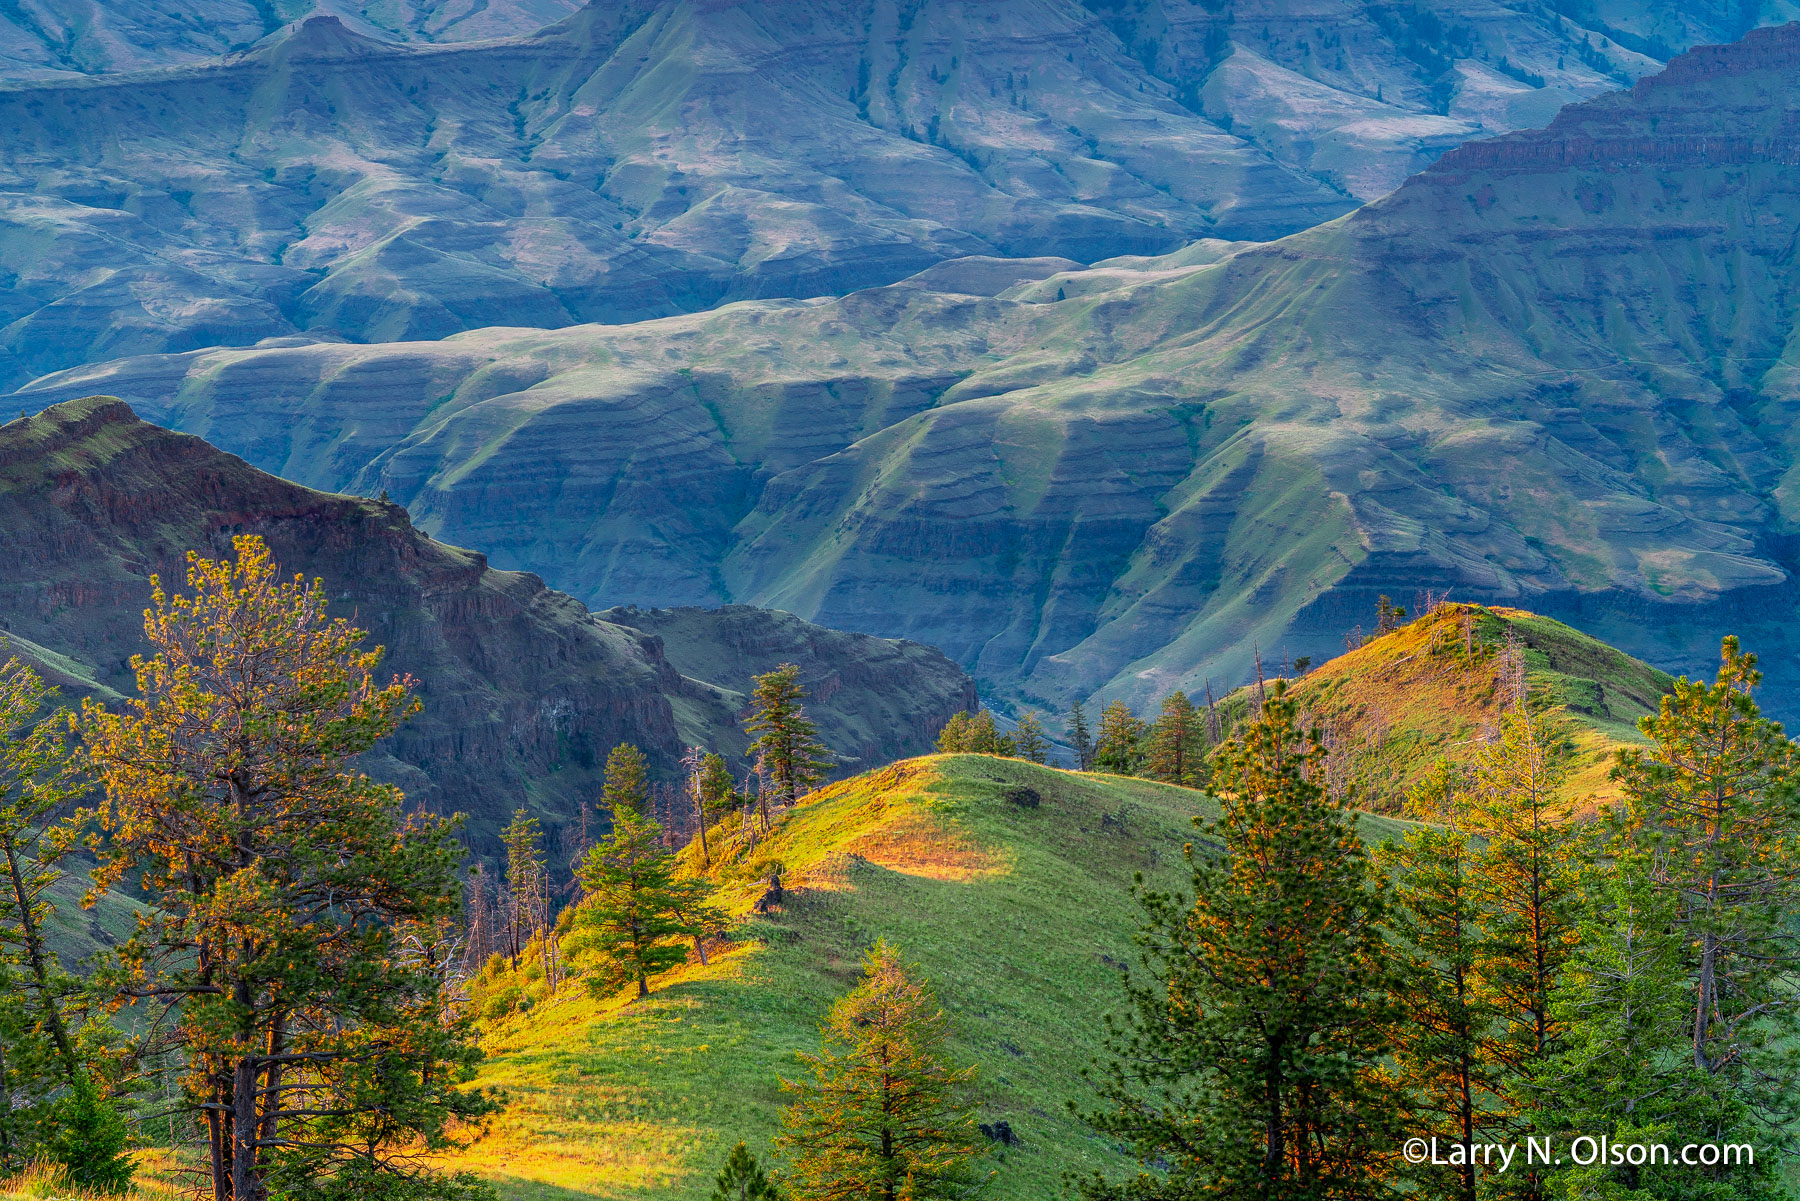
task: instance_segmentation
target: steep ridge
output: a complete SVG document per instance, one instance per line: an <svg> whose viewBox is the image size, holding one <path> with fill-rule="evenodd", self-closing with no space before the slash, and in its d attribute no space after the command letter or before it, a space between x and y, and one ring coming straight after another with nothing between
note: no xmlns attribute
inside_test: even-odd
<svg viewBox="0 0 1800 1201"><path fill-rule="evenodd" d="M1304 228L1351 206L1329 187L1288 169L1176 102L1076 0L940 0L901 24L885 4L810 0L756 7L636 1L594 4L536 35L458 46L404 46L371 39L330 16L315 16L222 61L130 75L0 86L0 121L18 132L0 151L0 271L18 279L0 308L0 385L99 357L309 334L369 341L439 336L500 321L548 327L679 313L740 296L813 295L891 281L957 254L1097 256L1169 249L1203 233L1258 237Z"/></svg>
<svg viewBox="0 0 1800 1201"><path fill-rule="evenodd" d="M8 28L79 73L115 62L179 64L124 74L15 79L0 86L0 119L11 129L0 162L0 387L85 361L298 336L373 341L437 337L498 322L546 327L652 318L746 297L830 295L892 281L949 256L1098 256L1166 251L1197 237L1268 238L1306 228L1376 196L1464 140L1548 120L1560 104L1628 83L1695 39L1734 36L1750 19L1738 5L1653 3L1617 13L1501 8L1471 0L1425 9L1337 0L1159 0L1154 5L1084 5L1075 0L933 0L897 9L879 0L794 0L778 5L642 0L574 7L568 0L455 0L375 5L207 1L201 12L170 16L129 2L101 17L68 0L47 0L35 34L0 10L0 54ZM1793 0L1775 0L1755 20L1792 15ZM188 62L196 46L217 44L225 59Z"/></svg>
<svg viewBox="0 0 1800 1201"><path fill-rule="evenodd" d="M910 286L863 291L829 303L757 303L628 327L481 331L427 346L271 348L130 361L44 381L24 395L44 399L102 389L144 399L158 415L313 485L392 491L444 536L477 544L582 596L651 604L743 602L777 606L825 623L937 644L1013 700L1060 707L1072 696L1149 697L1246 678L1255 647L1323 658L1372 608L1375 594L1451 589L1456 599L1530 605L1677 671L1708 671L1723 627L1764 651L1776 711L1800 710L1800 659L1793 654L1793 232L1800 222L1790 143L1800 99L1792 66L1800 25L1693 53L1629 91L1569 109L1548 129L1467 148L1355 215L1262 247L1206 243L1162 259L1123 260L1025 282L991 296Z"/></svg>
<svg viewBox="0 0 1800 1201"><path fill-rule="evenodd" d="M664 773L673 770L687 742L741 749L738 713L684 656L667 657L656 635L593 617L585 607L529 575L491 570L484 556L436 542L413 527L404 509L385 500L318 493L263 473L201 441L141 422L122 401L90 397L0 427L0 526L10 568L0 583L0 635L71 693L109 697L131 689L128 658L140 649L151 572L179 587L186 550L227 554L234 534L262 534L284 568L321 577L342 609L390 652L383 669L416 677L425 709L393 738L372 768L435 810L469 812L471 841L484 853L513 808L528 803L553 831L597 795L599 766L617 742L635 741ZM827 740L854 746L872 761L929 746L929 731L973 699L968 677L927 648L819 630L786 615L739 609L726 618L739 640L771 642L768 655L747 651L735 664L706 663L722 682L745 687L750 672L771 668L784 657L802 665L808 684L840 694L813 705ZM916 720L871 739L865 714L871 706L909 708ZM704 631L709 617L692 613L683 624Z"/></svg>
<svg viewBox="0 0 1800 1201"><path fill-rule="evenodd" d="M1118 970L1133 958L1131 939L1141 915L1130 894L1134 871L1157 886L1182 883L1182 845L1194 839L1192 816L1217 812L1201 793L1145 781L1072 773L987 756L935 756L905 762L822 789L753 850L721 836L723 899L746 916L777 862L791 891L777 913L748 920L730 951L663 975L648 1001L590 1000L577 983L492 1031L482 1081L506 1089L510 1105L459 1163L496 1182L505 1198L650 1197L695 1201L709 1196L720 1161L741 1138L766 1162L784 1098L777 1081L800 1070L794 1052L818 1050L818 1027L833 1000L854 984L862 956L877 937L889 940L930 976L952 1024L951 1055L978 1065L976 1100L981 1124L1006 1123L1017 1143L993 1149L1003 1159L988 1194L1002 1201L1038 1201L1061 1194L1064 1171L1124 1167L1126 1160L1066 1108L1092 1101L1080 1074L1100 1050L1105 1015L1124 1003ZM1364 817L1366 837L1388 838L1402 823Z"/></svg>
<svg viewBox="0 0 1800 1201"><path fill-rule="evenodd" d="M381 0L375 4L346 0L192 0L174 6L154 0L32 0L27 4L0 5L0 77L22 78L132 71L186 62L242 49L309 13L331 14L354 23L368 33L404 41L457 41L527 33L563 18L579 7L579 0Z"/></svg>

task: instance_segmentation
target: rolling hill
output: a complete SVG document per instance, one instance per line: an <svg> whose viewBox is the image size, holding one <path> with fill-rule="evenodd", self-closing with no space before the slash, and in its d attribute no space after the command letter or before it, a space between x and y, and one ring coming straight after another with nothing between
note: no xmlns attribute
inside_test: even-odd
<svg viewBox="0 0 1800 1201"><path fill-rule="evenodd" d="M932 978L954 1027L953 1053L977 1064L980 1120L1007 1123L1020 1143L995 1150L1003 1168L990 1193L999 1201L1038 1201L1059 1194L1063 1171L1124 1162L1066 1110L1066 1100L1086 1101L1078 1072L1100 1048L1100 1015L1120 1003L1119 975L1138 919L1129 890L1133 872L1176 882L1194 814L1214 811L1202 794L1149 782L1071 773L985 756L935 756L901 763L821 790L783 820L772 837L722 871L735 910L747 913L775 862L783 865L790 896L778 913L750 920L730 952L668 974L647 1002L597 1001L572 987L494 1029L482 1080L507 1089L510 1106L460 1162L496 1182L507 1201L703 1199L724 1156L740 1138L765 1157L782 1102L777 1078L795 1073L795 1051L817 1049L817 1025L831 1002L855 982L865 948L878 936L894 942ZM1387 837L1398 824L1371 817L1365 827L1371 837Z"/></svg>
<svg viewBox="0 0 1800 1201"><path fill-rule="evenodd" d="M1450 588L1457 600L1529 605L1677 670L1708 670L1724 627L1766 653L1773 709L1795 711L1800 661L1792 652L1792 303L1800 197L1792 183L1800 24L1687 54L1630 90L1566 109L1550 127L1470 145L1354 215L1264 246L1201 242L1173 255L1057 271L1057 264L946 263L911 281L823 302L759 302L630 326L486 330L431 343L214 351L132 360L49 379L20 394L29 403L103 389L143 400L151 413L313 486L391 491L437 534L476 545L583 598L651 604L761 603L832 625L937 644L1003 698L1060 709L1071 696L1157 697L1173 687L1245 679L1254 648L1322 657L1372 611L1375 594Z"/></svg>
<svg viewBox="0 0 1800 1201"><path fill-rule="evenodd" d="M1516 703L1520 685L1531 702L1560 709L1568 779L1563 793L1583 809L1617 795L1608 775L1618 748L1643 744L1636 721L1655 712L1672 676L1551 618L1513 608L1446 603L1392 630L1371 633L1361 644L1290 680L1290 695L1299 703L1304 723L1322 730L1328 750L1327 774L1336 793L1373 812L1400 813L1407 792L1441 759L1466 772L1483 746L1498 734L1502 712ZM1254 714L1259 687L1251 683L1218 700L1216 720L1225 736Z"/></svg>
<svg viewBox="0 0 1800 1201"><path fill-rule="evenodd" d="M690 743L742 750L738 716L750 674L789 660L800 665L823 736L849 767L923 750L948 716L974 702L972 682L943 656L925 647L819 629L788 615L738 607L723 615L684 614L687 639L667 655L659 635L601 619L531 575L491 570L482 555L436 542L413 527L404 509L384 499L319 493L267 475L199 440L144 423L122 402L97 396L0 426L0 531L13 569L0 585L0 634L5 651L35 662L65 693L111 699L132 687L128 659L143 648L142 621L153 572L178 589L188 550L228 555L234 534L260 533L284 568L323 578L344 613L389 649L383 669L416 677L425 709L388 741L370 771L400 783L423 805L470 815L469 836L478 853L491 853L495 832L521 803L539 811L552 833L597 794L599 768L614 744L635 741L667 775ZM714 621L727 624L739 652L727 663L692 650Z"/></svg>

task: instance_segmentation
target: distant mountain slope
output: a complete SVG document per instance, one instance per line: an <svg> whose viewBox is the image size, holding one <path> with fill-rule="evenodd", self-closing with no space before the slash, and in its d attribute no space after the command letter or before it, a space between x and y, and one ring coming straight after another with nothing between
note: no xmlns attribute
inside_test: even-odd
<svg viewBox="0 0 1800 1201"><path fill-rule="evenodd" d="M1007 1123L1019 1145L993 1148L1004 1161L988 1193L998 1201L1040 1201L1061 1195L1063 1172L1127 1163L1065 1107L1090 1100L1079 1074L1100 1050L1104 1014L1122 1007L1118 969L1135 959L1131 939L1140 917L1129 890L1135 870L1161 885L1180 882L1182 845L1195 837L1191 817L1216 810L1200 793L1142 781L1072 773L983 756L932 756L849 780L814 794L754 851L720 870L734 911L746 914L776 862L785 866L790 898L778 914L749 921L743 942L708 968L694 966L667 973L648 1002L590 1001L578 985L494 1032L482 1080L506 1089L511 1105L461 1162L496 1182L506 1200L649 1197L697 1201L709 1195L720 1162L740 1138L764 1158L779 1123L779 1076L795 1076L797 1050L817 1051L819 1025L832 1001L855 983L862 954L876 938L887 938L931 977L952 1023L954 1056L979 1065L976 1092L981 1123ZM1400 823L1366 817L1367 836L1387 837Z"/></svg>
<svg viewBox="0 0 1800 1201"><path fill-rule="evenodd" d="M1640 15L1579 23L1580 5L1507 10L1471 0L1425 9L1335 0L1080 5L1076 0L790 0L777 4L599 0L538 33L458 45L399 45L386 38L513 32L569 9L562 0L351 5L208 0L209 10L181 15L142 2L44 25L37 39L79 64L95 39L144 43L145 62L181 59L183 45L243 45L275 19L315 13L224 59L132 74L14 81L0 90L0 252L0 387L81 362L295 336L371 341L430 338L497 323L550 327L693 312L733 298L832 294L888 282L954 255L1101 257L1167 251L1198 237L1275 238L1346 212L1467 139L1547 121L1562 102L1620 86L1695 38L1722 37L1796 7L1645 4Z"/></svg>
<svg viewBox="0 0 1800 1201"><path fill-rule="evenodd" d="M684 676L653 635L600 619L531 575L490 570L483 556L434 541L414 528L403 509L384 500L324 494L271 477L199 440L139 421L121 401L93 397L0 426L0 540L8 565L0 577L0 635L69 692L111 697L131 689L127 659L142 648L142 619L152 571L179 588L187 550L229 554L231 536L254 531L267 539L284 569L323 577L345 612L390 651L382 670L416 676L426 709L398 732L372 767L436 810L469 812L472 840L484 853L512 808L529 804L555 829L597 796L600 765L614 744L635 741L668 773L690 740L731 750L743 746L737 709L719 702L719 688ZM928 648L821 630L786 615L738 608L727 619L747 647L738 661L705 664L717 683L745 688L751 673L790 658L822 696L811 706L827 741L867 759L891 758L929 746L931 731L973 699L968 677ZM872 734L864 713L871 707L910 711L914 720ZM684 624L703 631L709 615L693 613ZM780 653L757 654L758 641L773 643Z"/></svg>
<svg viewBox="0 0 1800 1201"><path fill-rule="evenodd" d="M1800 24L1686 55L1631 90L1566 110L1550 128L1471 145L1357 214L1262 247L1218 246L1036 278L991 295L909 286L860 292L829 303L761 303L627 327L485 331L431 344L209 352L117 364L43 382L31 399L117 390L269 467L321 486L390 489L437 531L538 571L578 595L644 603L757 602L817 621L935 643L1013 699L1061 707L1071 695L1159 696L1173 686L1245 679L1254 647L1322 657L1371 612L1375 593L1451 588L1456 599L1529 605L1678 671L1710 670L1723 627L1766 652L1774 707L1800 712L1800 657L1794 644L1794 373Z"/></svg>
<svg viewBox="0 0 1800 1201"><path fill-rule="evenodd" d="M129 71L180 63L242 49L309 13L337 15L374 34L405 41L456 41L526 33L565 17L580 6L578 0L211 0L22 0L0 6L0 77L27 78Z"/></svg>
<svg viewBox="0 0 1800 1201"><path fill-rule="evenodd" d="M1169 249L1207 232L1259 237L1300 229L1347 210L1351 202L1181 106L1075 0L935 0L923 27L873 0L731 6L598 2L536 35L462 46L404 47L364 37L333 17L313 17L225 61L132 75L0 86L0 122L17 132L0 147L0 276L14 280L0 308L0 385L96 358L307 334L373 341L437 336L500 322L546 326L635 319L707 307L736 296L817 295L891 281L957 254L1098 256Z"/></svg>

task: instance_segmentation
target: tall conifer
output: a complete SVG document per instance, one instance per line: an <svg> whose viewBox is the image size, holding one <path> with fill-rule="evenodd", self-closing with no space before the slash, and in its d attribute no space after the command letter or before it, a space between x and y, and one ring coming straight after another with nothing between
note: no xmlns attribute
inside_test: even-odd
<svg viewBox="0 0 1800 1201"><path fill-rule="evenodd" d="M604 770L601 806L610 813L626 810L647 815L650 797L647 761L639 748L631 744L618 744L609 754Z"/></svg>
<svg viewBox="0 0 1800 1201"><path fill-rule="evenodd" d="M631 809L615 810L613 830L597 844L580 870L588 898L573 916L563 952L582 966L589 991L599 995L633 982L639 998L650 996L649 977L685 962L688 953L679 940L691 940L704 961L703 939L723 929L724 919L711 902L712 886L704 878L675 879L675 856L661 845L662 826Z"/></svg>
<svg viewBox="0 0 1800 1201"><path fill-rule="evenodd" d="M1093 770L1093 743L1091 731L1086 719L1081 703L1078 699L1072 703L1068 723L1068 733L1070 744L1076 755L1078 769L1082 771Z"/></svg>
<svg viewBox="0 0 1800 1201"><path fill-rule="evenodd" d="M1050 745L1045 735L1043 726L1035 711L1027 711L1019 720L1013 735L1017 755L1031 762L1041 764L1046 762Z"/></svg>
<svg viewBox="0 0 1800 1201"><path fill-rule="evenodd" d="M111 712L90 701L83 709L84 742L104 785L96 889L132 879L156 901L95 978L120 999L155 998L155 1049L173 1053L186 1069L185 1102L207 1125L211 1191L216 1201L262 1201L271 1192L368 1196L403 1187L421 1197L462 1187L422 1170L416 1156L449 1146L453 1119L485 1111L488 1101L459 1087L480 1057L432 966L408 951L409 940L454 919L461 900L452 822L405 812L401 792L358 773L352 765L418 707L406 679L378 685L373 674L382 651L362 649L363 632L332 616L322 581L283 580L259 538L239 537L234 563L189 556L188 595L169 596L155 579L144 631L153 653L133 660L139 694Z"/></svg>
<svg viewBox="0 0 1800 1201"><path fill-rule="evenodd" d="M1444 1148L1463 1147L1460 1165L1424 1165L1412 1171L1427 1196L1476 1201L1475 1144L1486 1142L1496 1091L1481 1047L1494 1016L1475 986L1474 967L1482 945L1482 909L1472 877L1471 850L1466 834L1453 824L1424 826L1378 848L1377 859L1394 877L1389 907L1396 1012L1394 1061L1415 1134L1439 1139ZM1444 822L1454 818L1448 766L1442 762L1410 791L1406 811Z"/></svg>
<svg viewBox="0 0 1800 1201"><path fill-rule="evenodd" d="M818 737L815 725L806 718L802 703L806 694L798 680L799 670L795 664L782 664L774 671L755 677L753 691L754 714L745 724L746 731L757 736L746 752L765 764L779 800L791 805L801 791L824 779L833 761Z"/></svg>
<svg viewBox="0 0 1800 1201"><path fill-rule="evenodd" d="M1480 751L1460 812L1468 830L1482 839L1481 849L1471 858L1472 881L1483 910L1483 934L1473 967L1477 994L1499 1022L1482 1046L1500 1099L1496 1117L1516 1142L1538 1131L1546 1098L1538 1082L1552 1059L1561 1052L1566 1028L1550 1009L1550 999L1576 940L1578 862L1568 804L1560 794L1566 778L1566 754L1559 725L1553 716L1520 708L1503 714L1499 740ZM1536 1199L1547 1195L1547 1176L1541 1167L1531 1166L1496 1179L1503 1195Z"/></svg>
<svg viewBox="0 0 1800 1201"><path fill-rule="evenodd" d="M865 959L862 983L834 1004L823 1030L823 1047L817 1055L801 1055L810 1075L781 1085L795 1100L783 1114L783 1130L776 1143L792 1164L783 1181L795 1201L921 1201L966 1196L976 1179L971 1166L982 1150L968 1091L975 1069L953 1066L947 1057L948 1021L929 985L886 942L878 942Z"/></svg>
<svg viewBox="0 0 1800 1201"><path fill-rule="evenodd" d="M1186 787L1196 787L1203 778L1205 770L1202 720L1186 694L1178 689L1164 699L1158 720L1150 727L1145 757L1144 774L1150 778Z"/></svg>
<svg viewBox="0 0 1800 1201"><path fill-rule="evenodd" d="M1686 1129L1710 1138L1742 1137L1766 1146L1791 1146L1800 1104L1800 1069L1792 1050L1800 1032L1800 840L1800 749L1760 712L1752 693L1761 678L1755 660L1731 636L1723 640L1719 673L1713 683L1680 679L1640 726L1653 745L1622 752L1616 773L1626 795L1624 845L1649 865L1650 884L1680 946L1679 979L1688 1004L1670 1039L1693 1072L1684 1098Z"/></svg>
<svg viewBox="0 0 1800 1201"><path fill-rule="evenodd" d="M1096 770L1118 775L1133 775L1140 765L1145 725L1122 699L1107 703L1102 712L1093 755L1093 764Z"/></svg>
<svg viewBox="0 0 1800 1201"><path fill-rule="evenodd" d="M1393 1099L1379 1067L1391 1022L1376 883L1350 812L1329 798L1322 784L1323 750L1317 732L1303 735L1284 681L1275 681L1260 716L1215 755L1210 788L1221 800L1221 818L1201 825L1218 854L1190 846L1191 895L1142 891L1148 921L1139 939L1145 971L1127 984L1131 1008L1108 1036L1112 1056L1096 1083L1110 1107L1090 1116L1102 1134L1127 1144L1144 1166L1138 1177L1115 1183L1093 1176L1080 1189L1090 1201L1199 1197L1314 1200L1385 1197Z"/></svg>

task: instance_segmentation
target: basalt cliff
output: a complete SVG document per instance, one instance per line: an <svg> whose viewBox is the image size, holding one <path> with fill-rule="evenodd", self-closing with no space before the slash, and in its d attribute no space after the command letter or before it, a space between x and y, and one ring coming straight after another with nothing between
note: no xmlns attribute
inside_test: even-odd
<svg viewBox="0 0 1800 1201"><path fill-rule="evenodd" d="M468 812L470 840L483 852L514 807L534 808L554 833L598 794L598 769L614 744L636 742L668 776L688 744L741 752L745 739L739 725L750 674L789 660L801 665L825 739L853 770L926 748L942 721L974 700L969 678L940 655L921 646L819 629L788 615L744 608L685 614L671 654L645 614L645 629L601 618L530 574L493 570L483 555L438 542L416 529L401 506L382 499L322 493L272 477L200 440L151 426L119 400L88 397L0 426L0 540L10 568L0 583L0 636L63 688L65 701L82 694L110 701L133 687L128 660L143 649L142 618L154 573L173 591L182 585L187 551L227 556L233 535L260 534L285 568L323 579L339 610L388 650L381 670L415 677L424 707L367 766L434 810ZM718 628L737 651L727 662L690 649ZM907 719L872 724L870 710Z"/></svg>

